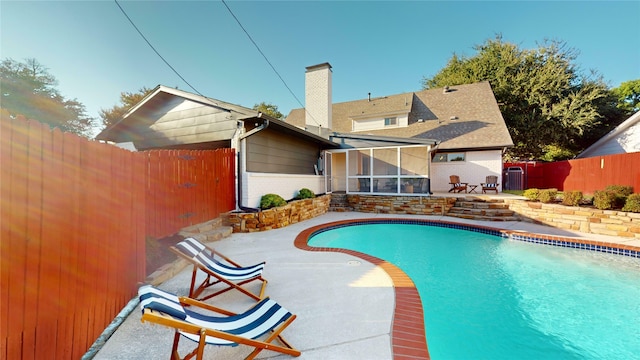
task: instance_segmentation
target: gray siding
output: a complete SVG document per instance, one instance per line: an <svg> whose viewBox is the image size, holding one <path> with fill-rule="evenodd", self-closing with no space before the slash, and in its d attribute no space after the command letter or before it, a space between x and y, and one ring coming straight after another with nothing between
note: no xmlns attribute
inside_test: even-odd
<svg viewBox="0 0 640 360"><path fill-rule="evenodd" d="M228 111L182 98L173 96L164 100L161 106L156 107L149 111L141 111L131 116L135 118L136 126L129 131L130 141L134 141L138 149L218 141L231 139L237 127L237 115Z"/></svg>
<svg viewBox="0 0 640 360"><path fill-rule="evenodd" d="M318 145L276 132L268 128L247 138L247 171L252 172L296 174L315 174L314 168L321 150Z"/></svg>

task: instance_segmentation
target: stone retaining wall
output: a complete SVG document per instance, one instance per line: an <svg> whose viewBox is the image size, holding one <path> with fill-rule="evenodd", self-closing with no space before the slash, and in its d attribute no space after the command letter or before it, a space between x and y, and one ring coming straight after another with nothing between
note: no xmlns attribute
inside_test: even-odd
<svg viewBox="0 0 640 360"><path fill-rule="evenodd" d="M456 198L427 197L405 196L358 195L347 195L348 205L355 211L359 212L372 213L399 214L434 215L446 215L456 202Z"/></svg>
<svg viewBox="0 0 640 360"><path fill-rule="evenodd" d="M640 238L640 214L608 210L602 210L584 207L573 207L555 204L546 204L521 200L503 199L522 221L542 224L559 228L604 235L636 238ZM225 224L232 227L234 232L252 232L269 230L283 227L321 215L328 212L331 197L330 193L311 199L293 201L284 206L253 213L229 213L225 215ZM359 195L348 195L347 200L349 205L354 211L368 213L432 215L447 215L456 202L456 197L425 197L403 196Z"/></svg>
<svg viewBox="0 0 640 360"><path fill-rule="evenodd" d="M505 200L511 210L515 212L520 217L521 221L543 224L554 227L596 234L623 237L640 238L640 213L633 213L611 210L602 210L584 207L576 207L554 204L548 204L519 200Z"/></svg>
<svg viewBox="0 0 640 360"><path fill-rule="evenodd" d="M225 224L232 227L234 233L241 232L256 232L280 228L324 214L328 211L331 197L329 194L318 196L312 199L297 200L289 202L287 205L257 212L251 213L237 213L233 212L225 214Z"/></svg>

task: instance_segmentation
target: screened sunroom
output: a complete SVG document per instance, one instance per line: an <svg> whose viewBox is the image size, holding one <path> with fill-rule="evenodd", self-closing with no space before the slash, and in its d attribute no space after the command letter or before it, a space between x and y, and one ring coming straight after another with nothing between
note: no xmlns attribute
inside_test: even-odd
<svg viewBox="0 0 640 360"><path fill-rule="evenodd" d="M430 153L433 146L421 144L422 145L406 145L363 147L325 151L325 173L327 192L334 192L343 191L347 193L390 195L430 195Z"/></svg>

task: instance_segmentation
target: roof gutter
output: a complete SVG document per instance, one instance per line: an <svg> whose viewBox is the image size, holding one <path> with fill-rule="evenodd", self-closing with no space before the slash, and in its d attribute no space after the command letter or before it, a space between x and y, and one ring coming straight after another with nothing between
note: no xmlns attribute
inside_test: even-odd
<svg viewBox="0 0 640 360"><path fill-rule="evenodd" d="M261 118L265 121L259 126L242 135L241 135L239 139L242 140L254 134L267 128L268 127L270 123L268 118L263 117L263 116L262 112L258 112L257 118Z"/></svg>

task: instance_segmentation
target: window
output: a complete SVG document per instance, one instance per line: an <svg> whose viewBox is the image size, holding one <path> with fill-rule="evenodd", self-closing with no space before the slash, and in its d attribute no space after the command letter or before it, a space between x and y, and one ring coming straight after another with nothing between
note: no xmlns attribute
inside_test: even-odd
<svg viewBox="0 0 640 360"><path fill-rule="evenodd" d="M433 157L433 162L454 162L465 161L465 153L438 153Z"/></svg>
<svg viewBox="0 0 640 360"><path fill-rule="evenodd" d="M385 118L384 121L384 125L387 126L397 126L397 118L395 117L391 118Z"/></svg>
<svg viewBox="0 0 640 360"><path fill-rule="evenodd" d="M428 165L429 153L429 146L415 145L413 146L400 146L347 150L347 192L353 192L391 194L424 194L429 193Z"/></svg>

